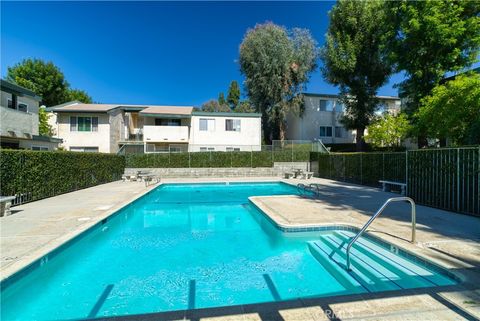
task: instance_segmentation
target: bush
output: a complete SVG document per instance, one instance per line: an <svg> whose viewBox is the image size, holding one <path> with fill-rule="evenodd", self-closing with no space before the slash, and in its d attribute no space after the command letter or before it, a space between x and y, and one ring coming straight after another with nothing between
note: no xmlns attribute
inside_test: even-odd
<svg viewBox="0 0 480 321"><path fill-rule="evenodd" d="M0 165L1 195L26 194L26 200L31 201L53 196L121 179L125 166L125 157L110 154L63 152L49 152L18 150L0 150Z"/></svg>

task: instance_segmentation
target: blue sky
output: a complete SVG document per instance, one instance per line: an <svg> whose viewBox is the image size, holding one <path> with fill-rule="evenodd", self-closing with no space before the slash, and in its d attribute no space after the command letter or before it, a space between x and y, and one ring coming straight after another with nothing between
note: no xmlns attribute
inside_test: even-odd
<svg viewBox="0 0 480 321"><path fill-rule="evenodd" d="M328 24L328 11L335 2L227 2L16 2L1 1L1 76L5 77L7 68L25 58L34 57L52 61L61 68L72 87L86 90L96 102L109 103L182 105L199 105L211 98L216 98L221 90L226 93L231 80L243 81L237 61L239 45L247 29L267 20L290 28L295 27L308 28L321 46ZM307 88L307 92L338 93L337 89L326 83L317 69L313 74ZM378 93L384 95L396 95L398 91L391 86L402 79L397 75Z"/></svg>

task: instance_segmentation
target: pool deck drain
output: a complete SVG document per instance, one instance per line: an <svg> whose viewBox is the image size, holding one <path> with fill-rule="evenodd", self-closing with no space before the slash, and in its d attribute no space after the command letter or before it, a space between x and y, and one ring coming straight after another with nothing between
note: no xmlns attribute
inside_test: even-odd
<svg viewBox="0 0 480 321"><path fill-rule="evenodd" d="M410 213L406 205L398 204L388 209L371 225L370 233L447 268L464 279L463 283L454 286L395 291L380 293L294 300L289 301L195 310L189 310L112 318L120 320L273 320L389 320L480 320L480 219L422 206L417 206L417 244L410 244ZM154 186L145 188L144 184L132 182L113 182L15 207L13 215L0 218L1 231L0 244L1 255L0 268L2 279L18 270L112 214L120 208L151 190ZM251 201L280 226L295 228L343 224L360 228L386 199L395 195L371 188L322 179L313 179L308 181L322 184L324 188L317 200L293 196L252 197ZM271 178L247 178L165 179L162 183L178 183L279 181ZM284 181L294 185L303 181L289 179ZM86 216L91 220L83 220Z"/></svg>

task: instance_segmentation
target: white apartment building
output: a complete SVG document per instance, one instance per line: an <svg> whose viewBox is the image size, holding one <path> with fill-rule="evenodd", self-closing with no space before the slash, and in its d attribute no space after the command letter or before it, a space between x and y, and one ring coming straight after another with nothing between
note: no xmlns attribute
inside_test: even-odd
<svg viewBox="0 0 480 321"><path fill-rule="evenodd" d="M0 80L1 85L0 102L0 143L2 148L19 149L44 150L56 150L61 140L39 135L39 103L41 99L34 92L22 87L4 80Z"/></svg>
<svg viewBox="0 0 480 321"><path fill-rule="evenodd" d="M344 106L340 101L338 95L318 94L304 93L304 111L302 115L289 114L287 117L287 139L292 140L305 140L316 141L320 140L325 144L344 144L355 143L356 135L355 130L348 130L341 124L340 120L344 112ZM394 113L399 112L401 107L400 98L391 96L378 96L380 103L380 108L378 112L381 113L386 111Z"/></svg>
<svg viewBox="0 0 480 321"><path fill-rule="evenodd" d="M66 150L75 151L114 153L121 151L129 151L150 153L155 152L208 151L240 151L261 150L261 115L256 113L217 113L197 112L190 106L115 105L111 104L85 104L77 102L73 102L53 107L47 109L54 115L49 120L57 135L63 139L63 146Z"/></svg>

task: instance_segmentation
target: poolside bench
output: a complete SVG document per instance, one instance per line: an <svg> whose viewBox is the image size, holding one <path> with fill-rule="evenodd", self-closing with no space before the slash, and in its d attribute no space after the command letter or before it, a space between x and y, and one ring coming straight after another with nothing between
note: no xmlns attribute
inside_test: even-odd
<svg viewBox="0 0 480 321"><path fill-rule="evenodd" d="M294 177L294 173L292 172L285 172L284 174L286 179L289 179Z"/></svg>
<svg viewBox="0 0 480 321"><path fill-rule="evenodd" d="M405 195L406 193L406 184L404 183L397 182L385 180L379 180L379 181L382 185L382 190L385 192L387 192L391 190L387 188L390 185L400 186L401 190L401 195Z"/></svg>
<svg viewBox="0 0 480 321"><path fill-rule="evenodd" d="M7 216L11 214L10 207L11 207L11 203L15 198L15 196L0 196L0 217Z"/></svg>
<svg viewBox="0 0 480 321"><path fill-rule="evenodd" d="M300 175L301 178L304 179L311 179L309 178L313 177L313 172L302 172Z"/></svg>

